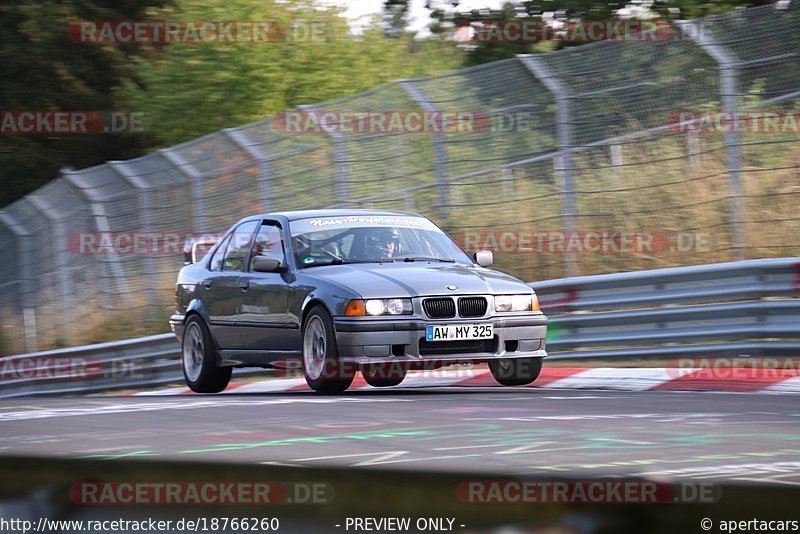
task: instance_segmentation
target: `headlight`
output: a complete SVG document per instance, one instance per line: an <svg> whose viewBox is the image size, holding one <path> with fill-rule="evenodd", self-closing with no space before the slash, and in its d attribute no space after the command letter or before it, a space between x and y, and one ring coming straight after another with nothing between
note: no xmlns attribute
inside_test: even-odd
<svg viewBox="0 0 800 534"><path fill-rule="evenodd" d="M507 295L495 296L495 312L509 312L534 311L539 309L538 302L535 296L536 295L527 294L523 295Z"/></svg>
<svg viewBox="0 0 800 534"><path fill-rule="evenodd" d="M412 304L410 299L393 298L391 299L370 299L365 301L357 300L351 300L348 304L345 315L349 316L366 315L374 316L385 315L391 315L412 314Z"/></svg>
<svg viewBox="0 0 800 534"><path fill-rule="evenodd" d="M386 311L391 315L398 315L406 313L411 313L411 301L408 299L388 299L386 302Z"/></svg>

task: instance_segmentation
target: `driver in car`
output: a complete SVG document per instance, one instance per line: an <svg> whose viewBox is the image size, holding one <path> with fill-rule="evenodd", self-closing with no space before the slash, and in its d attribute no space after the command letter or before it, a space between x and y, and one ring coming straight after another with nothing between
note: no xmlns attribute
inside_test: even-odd
<svg viewBox="0 0 800 534"><path fill-rule="evenodd" d="M392 258L397 251L399 240L399 233L397 229L393 228L381 228L367 235L365 246L367 256L371 259L385 259Z"/></svg>

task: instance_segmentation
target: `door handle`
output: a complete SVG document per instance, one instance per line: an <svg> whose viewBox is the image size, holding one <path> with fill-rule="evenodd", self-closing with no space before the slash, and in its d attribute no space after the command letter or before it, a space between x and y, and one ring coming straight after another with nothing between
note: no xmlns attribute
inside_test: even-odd
<svg viewBox="0 0 800 534"><path fill-rule="evenodd" d="M212 285L213 281L214 280L204 280L202 283L202 284L206 289L210 289Z"/></svg>
<svg viewBox="0 0 800 534"><path fill-rule="evenodd" d="M249 289L250 281L248 280L244 280L246 281L241 281L239 282L239 286L241 291L245 292Z"/></svg>

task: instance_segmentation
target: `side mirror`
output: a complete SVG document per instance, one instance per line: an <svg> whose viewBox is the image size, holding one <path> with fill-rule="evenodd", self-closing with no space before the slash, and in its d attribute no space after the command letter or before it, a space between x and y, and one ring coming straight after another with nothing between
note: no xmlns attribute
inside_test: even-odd
<svg viewBox="0 0 800 534"><path fill-rule="evenodd" d="M216 244L216 240L208 238L202 238L197 240L191 239L185 243L183 252L184 254L184 265L194 264L213 248Z"/></svg>
<svg viewBox="0 0 800 534"><path fill-rule="evenodd" d="M256 272L277 272L283 269L280 261L277 257L265 255L254 256L252 269Z"/></svg>
<svg viewBox="0 0 800 534"><path fill-rule="evenodd" d="M493 252L489 250L481 250L477 251L473 254L473 258L481 267L487 267L493 264Z"/></svg>

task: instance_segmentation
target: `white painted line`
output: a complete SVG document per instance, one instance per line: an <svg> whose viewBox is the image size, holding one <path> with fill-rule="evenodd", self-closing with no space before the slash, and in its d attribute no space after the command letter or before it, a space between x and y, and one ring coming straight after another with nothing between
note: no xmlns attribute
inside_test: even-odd
<svg viewBox="0 0 800 534"><path fill-rule="evenodd" d="M0 424L4 421L26 420L91 415L106 415L124 413L134 413L151 411L209 409L217 409L235 406L258 406L296 404L374 403L388 402L392 403L403 402L414 402L409 399L396 399L377 397L353 397L299 396L268 399L256 399L248 400L232 398L225 398L224 402L206 396L191 397L187 396L166 401L130 403L101 406L78 406L67 408L59 408L0 413Z"/></svg>
<svg viewBox="0 0 800 534"><path fill-rule="evenodd" d="M190 391L188 387L174 387L172 388L167 388L158 390L144 391L133 393L132 397L133 396L164 396L179 395L184 394Z"/></svg>
<svg viewBox="0 0 800 534"><path fill-rule="evenodd" d="M644 391L672 380L678 376L679 369L653 368L595 368L584 370L572 375L541 386L548 389L612 389L634 391Z"/></svg>
<svg viewBox="0 0 800 534"><path fill-rule="evenodd" d="M241 385L235 388L226 390L224 393L238 394L241 393L265 393L286 391L299 386L307 384L304 378L298 379L276 379L253 382Z"/></svg>
<svg viewBox="0 0 800 534"><path fill-rule="evenodd" d="M777 394L794 393L800 393L800 376L796 377L793 377L771 385L759 391L759 393Z"/></svg>
<svg viewBox="0 0 800 534"><path fill-rule="evenodd" d="M507 446L504 444L487 444L485 445L471 445L467 446L447 447L441 447L430 449L433 450L441 451L456 450L470 449L479 448L491 448Z"/></svg>

